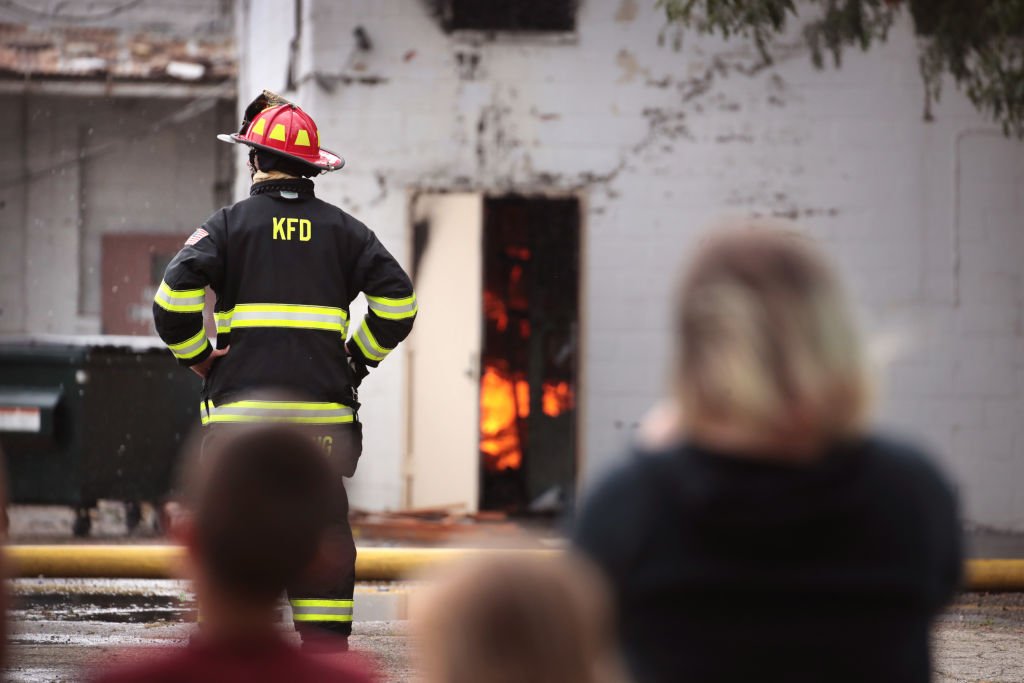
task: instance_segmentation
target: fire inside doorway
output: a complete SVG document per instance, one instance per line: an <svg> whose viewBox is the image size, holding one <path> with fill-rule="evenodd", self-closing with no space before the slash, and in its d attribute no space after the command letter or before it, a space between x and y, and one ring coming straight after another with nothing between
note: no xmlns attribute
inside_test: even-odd
<svg viewBox="0 0 1024 683"><path fill-rule="evenodd" d="M480 375L480 508L518 513L550 514L559 512L571 502L576 472L576 409L578 361L580 222L578 199L507 196L483 199L483 328Z"/></svg>

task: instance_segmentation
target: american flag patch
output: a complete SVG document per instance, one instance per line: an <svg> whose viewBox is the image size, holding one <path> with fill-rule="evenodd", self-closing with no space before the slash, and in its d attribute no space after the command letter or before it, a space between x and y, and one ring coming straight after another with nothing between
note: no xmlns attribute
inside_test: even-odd
<svg viewBox="0 0 1024 683"><path fill-rule="evenodd" d="M185 246L190 246L194 245L204 238L208 236L209 233L203 228L197 228L185 242Z"/></svg>

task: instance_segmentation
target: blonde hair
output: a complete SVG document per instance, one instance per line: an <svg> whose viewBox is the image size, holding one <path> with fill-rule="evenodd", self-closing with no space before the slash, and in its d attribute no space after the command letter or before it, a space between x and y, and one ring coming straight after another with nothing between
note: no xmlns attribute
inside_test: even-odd
<svg viewBox="0 0 1024 683"><path fill-rule="evenodd" d="M624 680L614 645L610 600L602 580L591 566L578 558L524 558L504 555L463 564L434 586L424 606L422 618L415 621L421 647L421 659L427 683L595 683Z"/></svg>
<svg viewBox="0 0 1024 683"><path fill-rule="evenodd" d="M693 437L724 441L723 445L797 456L815 452L828 441L861 430L870 402L866 365L857 327L838 277L821 252L790 223L751 218L712 235L699 247L687 272L680 293L678 311L679 356L678 389L684 427Z"/></svg>

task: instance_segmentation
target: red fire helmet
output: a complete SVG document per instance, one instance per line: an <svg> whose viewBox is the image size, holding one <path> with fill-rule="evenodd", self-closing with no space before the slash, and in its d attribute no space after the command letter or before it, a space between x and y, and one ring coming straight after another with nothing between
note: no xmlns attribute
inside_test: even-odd
<svg viewBox="0 0 1024 683"><path fill-rule="evenodd" d="M222 141L242 144L304 162L324 172L339 170L345 163L342 157L320 146L320 136L316 125L312 118L296 105L286 103L263 108L249 121L249 110L239 133L217 135Z"/></svg>

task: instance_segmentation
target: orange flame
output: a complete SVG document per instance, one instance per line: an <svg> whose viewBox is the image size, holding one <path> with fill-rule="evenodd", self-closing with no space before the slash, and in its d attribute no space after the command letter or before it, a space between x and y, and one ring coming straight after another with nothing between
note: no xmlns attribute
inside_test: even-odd
<svg viewBox="0 0 1024 683"><path fill-rule="evenodd" d="M561 382L545 382L542 387L542 409L545 415L552 417L557 417L564 412L574 407L574 394L571 384L562 380Z"/></svg>
<svg viewBox="0 0 1024 683"><path fill-rule="evenodd" d="M507 329L509 321L506 304L499 296L490 291L485 290L483 294L483 300L484 312L486 319L494 323L498 331L503 332Z"/></svg>
<svg viewBox="0 0 1024 683"><path fill-rule="evenodd" d="M518 469L522 463L522 450L518 428L518 419L529 415L529 384L521 378L510 378L495 366L487 366L484 371L481 383L480 416L480 449L485 455L485 466L492 471Z"/></svg>
<svg viewBox="0 0 1024 683"><path fill-rule="evenodd" d="M484 368L481 384L480 413L480 449L485 455L485 466L490 472L521 468L523 455L518 422L530 415L530 398L529 383L519 374L511 376L493 364ZM570 383L565 381L554 382L550 381L542 384L542 411L549 417L556 417L574 407L574 392Z"/></svg>

